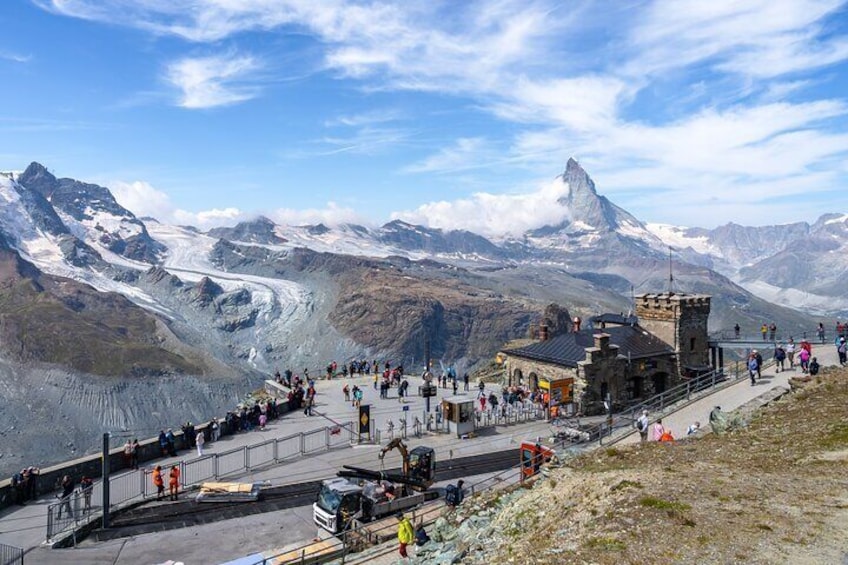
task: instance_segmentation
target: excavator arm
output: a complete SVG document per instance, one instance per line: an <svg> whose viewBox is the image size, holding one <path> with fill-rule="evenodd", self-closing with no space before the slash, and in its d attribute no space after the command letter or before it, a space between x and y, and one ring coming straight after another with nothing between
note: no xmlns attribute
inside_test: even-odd
<svg viewBox="0 0 848 565"><path fill-rule="evenodd" d="M380 460L383 460L387 452L391 451L393 449L398 449L402 458L402 470L403 476L408 478L410 473L409 464L409 454L406 446L400 438L395 438L384 447L382 449L379 455Z"/></svg>

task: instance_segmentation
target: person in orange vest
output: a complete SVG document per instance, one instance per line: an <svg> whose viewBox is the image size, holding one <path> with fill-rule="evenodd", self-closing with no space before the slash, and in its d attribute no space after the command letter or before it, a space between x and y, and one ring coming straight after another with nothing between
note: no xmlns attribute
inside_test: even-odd
<svg viewBox="0 0 848 565"><path fill-rule="evenodd" d="M178 501L179 480L180 476L180 471L177 465L173 465L170 471L169 480L169 489L171 500Z"/></svg>
<svg viewBox="0 0 848 565"><path fill-rule="evenodd" d="M157 489L157 500L161 500L164 494L164 479L163 481L161 466L156 465L153 471L152 476L154 485Z"/></svg>
<svg viewBox="0 0 848 565"><path fill-rule="evenodd" d="M661 436L660 437L659 442L673 442L674 440L673 436L670 430L671 429L665 428Z"/></svg>

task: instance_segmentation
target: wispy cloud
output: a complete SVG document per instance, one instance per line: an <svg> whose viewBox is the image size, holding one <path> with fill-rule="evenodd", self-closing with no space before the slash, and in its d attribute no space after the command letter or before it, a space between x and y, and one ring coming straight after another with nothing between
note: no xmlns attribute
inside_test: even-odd
<svg viewBox="0 0 848 565"><path fill-rule="evenodd" d="M315 157L323 157L347 153L359 155L373 155L396 148L401 144L405 144L414 133L410 130L402 128L390 128L366 126L356 130L349 135L325 136L311 142L312 148L306 148L302 147L295 150L284 151L282 157L293 159L301 159Z"/></svg>
<svg viewBox="0 0 848 565"><path fill-rule="evenodd" d="M402 172L415 173L452 173L481 166L493 159L497 154L484 138L459 138L451 147L443 148L436 153L418 162L404 168Z"/></svg>
<svg viewBox="0 0 848 565"><path fill-rule="evenodd" d="M177 105L185 108L196 109L230 105L248 100L256 96L259 91L257 86L249 83L252 74L261 68L261 64L251 56L230 53L219 55L182 59L169 65L166 72L166 80L182 92Z"/></svg>
<svg viewBox="0 0 848 565"><path fill-rule="evenodd" d="M404 118L404 114L401 110L393 108L369 111L357 114L341 115L325 121L325 127L358 127L395 121Z"/></svg>
<svg viewBox="0 0 848 565"><path fill-rule="evenodd" d="M6 51L0 50L0 59L1 59L17 63L27 63L32 60L32 55L25 55L17 53Z"/></svg>

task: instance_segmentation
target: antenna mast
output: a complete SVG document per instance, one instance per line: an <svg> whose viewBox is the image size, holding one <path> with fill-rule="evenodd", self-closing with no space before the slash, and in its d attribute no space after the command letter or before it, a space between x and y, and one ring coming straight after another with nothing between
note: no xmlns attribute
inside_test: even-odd
<svg viewBox="0 0 848 565"><path fill-rule="evenodd" d="M669 294L673 293L674 280L673 276L672 263L672 248L673 247L669 246L669 285L668 290Z"/></svg>

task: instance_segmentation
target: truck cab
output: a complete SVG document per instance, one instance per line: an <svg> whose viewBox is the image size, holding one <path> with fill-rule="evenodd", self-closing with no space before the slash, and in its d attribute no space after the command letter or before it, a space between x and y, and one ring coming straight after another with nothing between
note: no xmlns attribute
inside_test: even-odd
<svg viewBox="0 0 848 565"><path fill-rule="evenodd" d="M316 525L334 534L342 532L358 514L361 508L362 488L344 478L334 478L323 481L316 501L313 505L313 519Z"/></svg>
<svg viewBox="0 0 848 565"><path fill-rule="evenodd" d="M542 465L556 459L556 453L553 448L545 445L540 441L523 441L520 447L520 462L521 476L520 478L522 482L538 473Z"/></svg>

